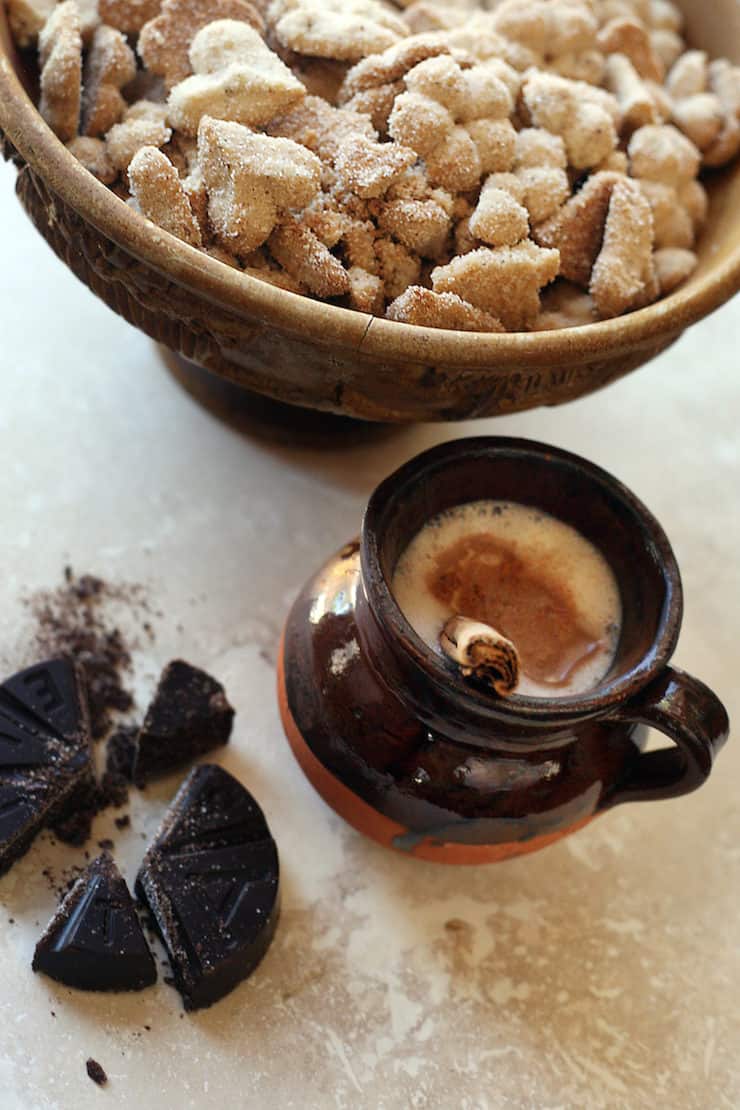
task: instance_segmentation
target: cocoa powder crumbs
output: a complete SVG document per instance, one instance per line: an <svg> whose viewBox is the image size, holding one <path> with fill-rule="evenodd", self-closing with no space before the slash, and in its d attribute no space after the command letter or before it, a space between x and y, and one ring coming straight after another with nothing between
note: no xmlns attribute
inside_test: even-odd
<svg viewBox="0 0 740 1110"><path fill-rule="evenodd" d="M58 874L50 867L44 868L41 873L46 882L49 890L54 893L58 900L61 901L73 886L85 869L77 865L71 865L70 867L62 869Z"/></svg>
<svg viewBox="0 0 740 1110"><path fill-rule="evenodd" d="M105 770L100 783L101 800L104 807L111 806L119 808L127 804L132 777L138 731L138 727L133 725L121 725L111 734L107 745Z"/></svg>
<svg viewBox="0 0 740 1110"><path fill-rule="evenodd" d="M80 847L89 839L93 819L97 814L110 807L120 808L128 802L131 769L133 765L134 743L138 730L135 726L121 726L110 738L107 745L105 770L100 780L84 799L80 799L79 807L72 816L62 823L55 825L54 831L61 841ZM118 827L124 827L131 822L128 816L123 824Z"/></svg>
<svg viewBox="0 0 740 1110"><path fill-rule="evenodd" d="M91 574L76 576L70 567L65 567L63 584L53 589L40 591L25 599L35 622L34 644L38 658L66 655L73 658L81 665L87 684L92 736L96 740L102 739L112 727L113 715L129 712L133 706L133 697L124 682L124 677L131 669L130 647L119 628L111 624L105 611L107 603L116 602L138 609L144 606L143 590L137 585L113 585Z"/></svg>
<svg viewBox="0 0 740 1110"><path fill-rule="evenodd" d="M23 599L35 623L32 635L34 657L38 658L64 656L72 658L79 664L86 682L92 738L98 742L110 733L118 716L130 713L135 702L126 682L131 670L131 651L137 644L125 637L110 612L116 606L134 619L150 639L155 638L151 623L143 618L150 613L143 587L130 583L110 583L92 574L77 575L67 565L60 586L39 591ZM72 816L54 828L55 835L64 842L80 846L89 838L92 820L96 814L110 806L119 808L127 803L137 727L122 723L111 736L106 751L105 769L100 781L78 805Z"/></svg>
<svg viewBox="0 0 740 1110"><path fill-rule="evenodd" d="M83 846L89 838L93 818L104 806L99 786L95 785L86 792L84 797L78 797L76 810L65 820L54 825L53 831L58 839L65 843L79 847Z"/></svg>

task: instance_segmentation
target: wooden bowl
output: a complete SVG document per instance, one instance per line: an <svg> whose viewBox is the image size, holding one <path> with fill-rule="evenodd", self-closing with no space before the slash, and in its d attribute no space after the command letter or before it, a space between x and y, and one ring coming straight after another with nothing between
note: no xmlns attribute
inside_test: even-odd
<svg viewBox="0 0 740 1110"><path fill-rule="evenodd" d="M36 227L69 268L115 311L156 340L198 364L249 389L279 400L368 420L406 422L480 417L569 401L611 383L663 351L689 327L730 298L740 286L740 163L710 178L710 217L699 246L700 263L692 278L670 296L628 316L573 329L527 334L460 333L399 324L295 295L239 273L147 224L77 162L43 122L26 90L28 81L11 43L4 12L0 11L0 142L19 167L17 194ZM740 3L736 0L681 0L690 43L740 62Z"/></svg>

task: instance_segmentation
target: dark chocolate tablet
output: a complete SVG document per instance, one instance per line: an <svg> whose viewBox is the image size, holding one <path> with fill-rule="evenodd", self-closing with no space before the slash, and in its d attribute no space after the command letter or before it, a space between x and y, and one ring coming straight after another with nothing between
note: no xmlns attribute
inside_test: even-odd
<svg viewBox="0 0 740 1110"><path fill-rule="evenodd" d="M46 783L39 777L33 779L29 776L12 776L6 773L0 778L0 874L5 873L15 861L26 851L37 834L45 824L54 804L54 791L52 786Z"/></svg>
<svg viewBox="0 0 740 1110"><path fill-rule="evenodd" d="M204 765L193 770L180 788L142 865L135 887L140 898L147 903L169 955L176 985L188 1010L207 1007L228 993L252 972L267 950L275 931L279 910L279 867L277 849L259 805L236 779L218 766Z"/></svg>
<svg viewBox="0 0 740 1110"><path fill-rule="evenodd" d="M112 859L104 854L90 864L63 900L49 925L37 944L32 967L69 986L91 991L127 991L141 989L156 982L155 963L146 941L128 888Z"/></svg>
<svg viewBox="0 0 740 1110"><path fill-rule="evenodd" d="M155 777L163 775L220 745L227 743L231 732L234 712L227 699L223 686L206 673L181 660L174 660L165 668L139 734L133 773L134 782L140 786Z"/></svg>
<svg viewBox="0 0 740 1110"><path fill-rule="evenodd" d="M163 854L205 851L233 845L258 843L271 840L271 834L262 810L256 800L235 777L217 765L207 764L195 769L184 781L160 825L152 848Z"/></svg>
<svg viewBox="0 0 740 1110"><path fill-rule="evenodd" d="M38 664L15 675L0 686L0 874L4 873L26 850L42 827L63 821L95 788L86 697L82 677L73 662L62 658Z"/></svg>
<svg viewBox="0 0 740 1110"><path fill-rule="evenodd" d="M89 730L86 701L83 710L80 692L82 681L71 659L59 658L40 663L16 674L4 682L0 688L0 701L11 707L26 720L30 719L36 727L69 744L73 745L79 742L84 716L84 729L87 737Z"/></svg>

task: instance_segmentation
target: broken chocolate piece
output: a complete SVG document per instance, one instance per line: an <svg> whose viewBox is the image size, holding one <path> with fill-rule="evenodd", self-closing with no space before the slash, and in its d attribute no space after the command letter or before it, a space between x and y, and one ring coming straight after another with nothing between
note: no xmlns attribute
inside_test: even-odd
<svg viewBox="0 0 740 1110"><path fill-rule="evenodd" d="M271 837L262 809L253 797L235 777L216 765L205 764L195 770L185 779L162 822L152 846L162 854L194 852L224 848L233 845L258 843Z"/></svg>
<svg viewBox="0 0 740 1110"><path fill-rule="evenodd" d="M3 775L3 781L0 785L0 874L5 873L16 859L24 853L45 823L48 815L53 806L54 791L43 781L31 781L24 777L11 778Z"/></svg>
<svg viewBox="0 0 740 1110"><path fill-rule="evenodd" d="M112 859L104 854L90 864L65 897L36 947L32 967L69 986L93 991L125 991L141 989L156 982L156 970L154 960L144 937L133 900L126 884Z"/></svg>
<svg viewBox="0 0 740 1110"><path fill-rule="evenodd" d="M181 660L174 660L165 668L139 734L133 774L134 782L140 787L152 778L163 775L220 745L227 743L231 732L234 711L227 700L223 686L206 673Z"/></svg>
<svg viewBox="0 0 740 1110"><path fill-rule="evenodd" d="M57 659L38 664L15 675L0 686L0 874L4 873L27 849L42 827L62 823L95 788L86 697L80 673L72 661Z"/></svg>
<svg viewBox="0 0 740 1110"><path fill-rule="evenodd" d="M274 934L279 912L279 867L277 849L259 804L235 778L216 765L203 765L193 770L180 788L144 860L136 882L136 893L148 906L168 953L175 981L187 1011L209 1006L232 990L253 971L266 952Z"/></svg>

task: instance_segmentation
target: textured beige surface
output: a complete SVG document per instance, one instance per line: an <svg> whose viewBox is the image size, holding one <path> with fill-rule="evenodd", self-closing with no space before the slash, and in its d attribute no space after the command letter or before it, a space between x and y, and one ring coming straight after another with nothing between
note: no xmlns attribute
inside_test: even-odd
<svg viewBox="0 0 740 1110"><path fill-rule="evenodd" d="M292 763L280 733L273 693L273 664L280 621L303 578L357 528L363 504L376 481L420 449L453 436L484 431L532 436L586 454L630 484L659 516L675 545L686 583L686 621L676 661L714 686L738 715L740 404L737 346L740 299L698 327L653 365L591 399L564 408L472 424L401 431L340 450L293 448L239 435L196 406L164 372L156 348L106 310L58 263L23 218L12 194L12 171L0 169L0 224L4 233L0 293L0 408L2 547L0 666L5 671L19 658L29 629L20 593L56 582L65 561L111 578L142 581L165 616L155 619L157 640L136 658L143 684L175 653L209 667L225 682L239 712L232 746L224 760L262 800L282 851L285 911L275 944L252 980L211 1011L182 1017L177 995L164 985L131 998L76 994L30 972L32 946L54 903L39 869L79 863L80 851L39 842L0 884L0 1106L2 1110L120 1106L147 1108L436 1108L717 1110L740 1107L740 944L737 937L740 888L740 738L726 748L706 789L684 801L622 808L540 856L478 870L449 870L393 857L348 831L318 800ZM114 833L122 869L132 879L148 835L176 785L176 777L136 801L131 832ZM105 1093L86 1079L83 1062L91 1054L111 1076ZM95 840L110 834L110 815L96 823Z"/></svg>

